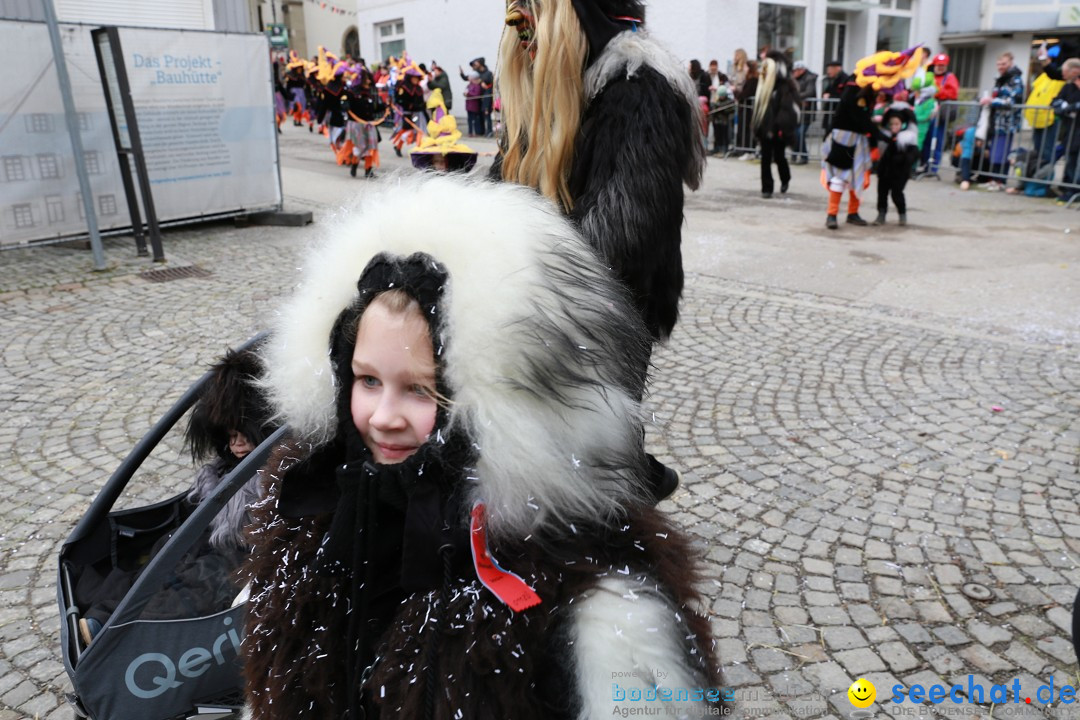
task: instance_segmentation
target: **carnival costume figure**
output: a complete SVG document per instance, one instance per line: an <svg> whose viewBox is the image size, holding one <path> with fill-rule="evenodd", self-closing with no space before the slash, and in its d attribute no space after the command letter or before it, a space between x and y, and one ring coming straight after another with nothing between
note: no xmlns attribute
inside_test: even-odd
<svg viewBox="0 0 1080 720"><path fill-rule="evenodd" d="M772 162L776 163L781 184L780 193L786 193L791 177L790 169L785 154L786 148L795 146L800 119L800 95L798 87L791 74L786 55L778 51L770 51L762 62L760 79L758 83L753 106L752 124L762 150L761 167L761 188L763 197L772 197L774 185L771 169Z"/></svg>
<svg viewBox="0 0 1080 720"><path fill-rule="evenodd" d="M560 206L628 289L654 341L665 341L675 324L684 281L680 247L685 184L695 190L701 181L705 154L697 90L679 60L651 38L644 25L644 3L631 0L510 0L500 52L499 82L504 132L493 173L506 180L533 187Z"/></svg>
<svg viewBox="0 0 1080 720"><path fill-rule="evenodd" d="M830 194L826 225L830 229L838 229L837 216L844 191L849 193L847 223L863 226L868 224L858 213L862 191L869 187L872 162L869 140L879 141L886 139L871 118L872 105L877 92L895 87L901 80L911 77L919 70L924 53L922 47L916 46L900 53L880 51L857 62L853 77L845 84L839 103L831 122L831 130L822 147L822 166L821 183Z"/></svg>
<svg viewBox="0 0 1080 720"><path fill-rule="evenodd" d="M521 187L423 173L367 198L305 262L300 288L280 314L266 351L267 387L293 438L277 449L263 472L268 498L256 510L245 671L250 719L383 718L570 720L609 717L620 709L619 694L641 698L641 708L697 717L719 711L718 675L692 547L650 499L638 404L650 338L629 298L577 232L546 200ZM411 413L415 402L429 408L426 440L416 447L385 443L380 428L391 425L397 405L364 422L368 393L389 393ZM398 298L420 334L403 347L399 341L368 346L369 323L389 323L386 296ZM386 377L378 351L428 358L403 381ZM406 382L417 383L415 394L395 398ZM703 689L689 699L678 690Z"/></svg>

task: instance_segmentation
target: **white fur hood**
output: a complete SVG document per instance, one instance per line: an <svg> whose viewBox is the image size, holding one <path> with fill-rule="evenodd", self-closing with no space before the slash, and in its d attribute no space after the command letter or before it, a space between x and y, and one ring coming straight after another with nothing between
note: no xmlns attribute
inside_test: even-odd
<svg viewBox="0 0 1080 720"><path fill-rule="evenodd" d="M298 438L318 446L332 440L336 425L336 390L328 343L337 317L357 296L357 281L370 260L379 253L406 256L422 251L442 265L449 278L440 306L443 378L451 396L448 427L465 430L477 454L476 477L469 477L468 499L487 502L490 532L529 530L551 522L572 523L576 518L615 521L624 505L639 498L646 474L637 400L645 379L638 377L648 351L647 335L626 295L567 221L543 197L517 186L432 175L384 181L386 186L326 225L324 239L306 255L296 293L281 307L263 354L268 373L264 385L276 410Z"/></svg>

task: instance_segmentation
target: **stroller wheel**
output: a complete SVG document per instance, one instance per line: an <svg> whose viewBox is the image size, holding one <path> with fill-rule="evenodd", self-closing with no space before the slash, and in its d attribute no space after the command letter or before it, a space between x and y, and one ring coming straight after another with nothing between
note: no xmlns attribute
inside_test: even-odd
<svg viewBox="0 0 1080 720"><path fill-rule="evenodd" d="M74 717L80 719L89 717L88 713L82 708L79 698L73 693L66 693L65 698L72 709Z"/></svg>

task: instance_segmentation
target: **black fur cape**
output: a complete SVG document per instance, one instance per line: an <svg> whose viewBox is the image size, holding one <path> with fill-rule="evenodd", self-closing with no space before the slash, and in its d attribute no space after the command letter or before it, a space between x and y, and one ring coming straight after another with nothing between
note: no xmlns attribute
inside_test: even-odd
<svg viewBox="0 0 1080 720"><path fill-rule="evenodd" d="M682 66L639 28L618 33L597 57L591 57L586 76L587 105L582 117L568 186L574 203L571 215L586 237L628 289L654 341L666 340L676 323L684 279L681 252L681 229L683 222L684 184L694 190L699 186L704 166L704 145L702 119L693 85Z"/></svg>

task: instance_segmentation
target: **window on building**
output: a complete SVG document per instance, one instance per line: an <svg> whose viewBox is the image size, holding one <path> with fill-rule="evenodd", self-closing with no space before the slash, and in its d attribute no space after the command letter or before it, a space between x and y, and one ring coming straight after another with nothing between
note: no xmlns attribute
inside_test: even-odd
<svg viewBox="0 0 1080 720"><path fill-rule="evenodd" d="M4 176L6 181L22 181L26 179L25 174L25 170L22 156L5 156L3 159Z"/></svg>
<svg viewBox="0 0 1080 720"><path fill-rule="evenodd" d="M771 49L783 52L791 59L800 59L804 57L804 42L805 8L762 3L758 7L758 48L767 46Z"/></svg>
<svg viewBox="0 0 1080 720"><path fill-rule="evenodd" d="M880 5L886 8L897 10L911 11L912 6L912 0L879 0Z"/></svg>
<svg viewBox="0 0 1080 720"><path fill-rule="evenodd" d="M840 11L827 9L825 35L825 62L837 61L843 66L845 62L845 52L847 28L847 13Z"/></svg>
<svg viewBox="0 0 1080 720"><path fill-rule="evenodd" d="M911 18L906 16L880 15L878 19L878 28L876 50L900 51L910 47Z"/></svg>
<svg viewBox="0 0 1080 720"><path fill-rule="evenodd" d="M44 113L31 113L26 117L27 131L31 133L51 133L53 130L53 119L51 115Z"/></svg>
<svg viewBox="0 0 1080 720"><path fill-rule="evenodd" d="M359 37L356 26L349 28L346 32L343 41L343 47L345 54L350 56L354 59L358 59L361 57Z"/></svg>
<svg viewBox="0 0 1080 720"><path fill-rule="evenodd" d="M117 205L115 195L111 194L106 195L102 195L98 197L98 210L100 215L105 216L113 215L117 214Z"/></svg>
<svg viewBox="0 0 1080 720"><path fill-rule="evenodd" d="M88 175L89 174L102 174L99 151L84 151L84 159Z"/></svg>
<svg viewBox="0 0 1080 720"><path fill-rule="evenodd" d="M78 122L80 131L86 132L92 129L91 114L84 112L78 112Z"/></svg>
<svg viewBox="0 0 1080 720"><path fill-rule="evenodd" d="M75 198L78 215L80 219L85 220L86 215L85 212L85 206L83 200L83 196L81 192L76 194Z"/></svg>
<svg viewBox="0 0 1080 720"><path fill-rule="evenodd" d="M979 89L979 78L982 74L983 66L983 45L962 45L958 47L954 46L945 48L945 52L949 53L949 71L953 73L962 88Z"/></svg>
<svg viewBox="0 0 1080 720"><path fill-rule="evenodd" d="M55 179L60 177L60 173L59 160L55 154L40 154L37 156L39 171L39 175L40 179Z"/></svg>
<svg viewBox="0 0 1080 720"><path fill-rule="evenodd" d="M33 213L31 204L27 203L17 204L12 206L15 223L15 228L25 228L34 226Z"/></svg>
<svg viewBox="0 0 1080 720"><path fill-rule="evenodd" d="M50 196L46 196L45 199L48 222L52 224L64 221L65 215L61 196L55 195Z"/></svg>
<svg viewBox="0 0 1080 720"><path fill-rule="evenodd" d="M399 57L405 53L405 23L401 19L378 24L375 27L377 40L380 51L380 58L384 61L392 56Z"/></svg>

